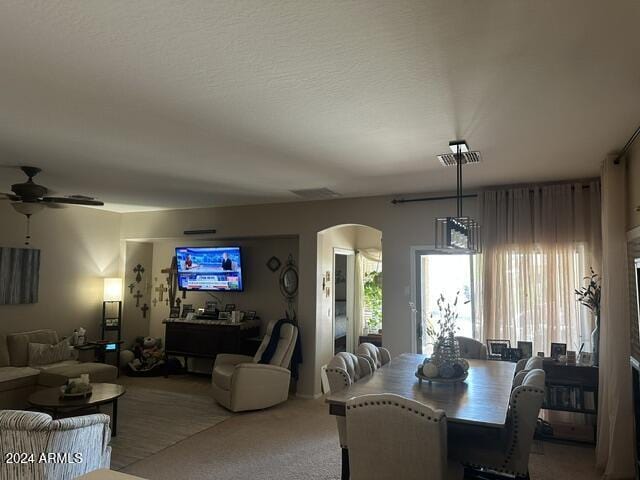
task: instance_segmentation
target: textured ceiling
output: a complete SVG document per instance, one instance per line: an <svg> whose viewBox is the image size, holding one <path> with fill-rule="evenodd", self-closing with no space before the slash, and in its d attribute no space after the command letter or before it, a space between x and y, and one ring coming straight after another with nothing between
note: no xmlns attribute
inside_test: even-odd
<svg viewBox="0 0 640 480"><path fill-rule="evenodd" d="M456 172L442 168L434 155L446 151L449 139L462 137L483 153L483 163L464 170L467 187L488 185L596 176L603 156L622 146L640 121L640 3L634 0L514 1L415 0L361 1L225 1L3 0L0 4L0 166L31 164L45 168L38 180L61 193L93 194L118 210L258 203L298 199L288 190L327 187L347 196L450 190L454 187ZM21 178L19 172L0 167L0 192Z"/></svg>

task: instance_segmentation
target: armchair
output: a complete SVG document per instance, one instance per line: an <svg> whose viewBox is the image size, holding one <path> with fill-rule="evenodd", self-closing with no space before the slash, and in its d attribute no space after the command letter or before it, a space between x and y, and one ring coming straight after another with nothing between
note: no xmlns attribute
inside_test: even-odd
<svg viewBox="0 0 640 480"><path fill-rule="evenodd" d="M27 478L36 478L46 480L62 480L75 478L88 472L110 466L111 449L108 445L111 437L109 425L109 415L97 414L53 420L48 414L28 411L4 410L0 412L0 451L5 452L15 452L34 456L35 462L19 463L0 462L0 478L4 480L17 480ZM41 454L56 454L56 462L37 462Z"/></svg>
<svg viewBox="0 0 640 480"><path fill-rule="evenodd" d="M287 400L288 396L291 373L288 367L292 357L298 334L297 328L290 324L282 324L280 331L280 335L277 346L269 364L258 363L271 339L276 321L272 321L267 328L267 332L257 352L254 357L232 354L219 354L216 358L212 374L212 386L214 399L226 408L235 412L267 408Z"/></svg>

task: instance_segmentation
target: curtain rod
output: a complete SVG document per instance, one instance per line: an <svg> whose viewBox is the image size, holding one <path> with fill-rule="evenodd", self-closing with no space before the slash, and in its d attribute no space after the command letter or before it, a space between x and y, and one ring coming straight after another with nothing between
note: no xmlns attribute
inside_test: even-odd
<svg viewBox="0 0 640 480"><path fill-rule="evenodd" d="M459 198L455 195L448 195L444 196L425 197L405 199L403 198L390 200L392 204L399 204L419 202L436 201L455 199ZM462 195L462 198L476 198L480 195L476 194L468 194ZM582 189L588 189L591 187L587 184L582 185ZM532 193L536 190L533 189L528 190ZM572 191L574 188L572 185Z"/></svg>
<svg viewBox="0 0 640 480"><path fill-rule="evenodd" d="M615 164L619 164L622 157L626 154L637 138L640 134L640 125L635 131L631 137L629 139L619 154L614 161Z"/></svg>

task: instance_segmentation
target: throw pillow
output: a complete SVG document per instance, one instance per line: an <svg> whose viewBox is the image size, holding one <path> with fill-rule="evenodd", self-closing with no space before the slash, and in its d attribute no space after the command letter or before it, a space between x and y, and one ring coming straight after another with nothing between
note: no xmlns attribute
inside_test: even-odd
<svg viewBox="0 0 640 480"><path fill-rule="evenodd" d="M29 343L29 365L35 366L40 365L45 365L64 361L70 359L70 349L68 340L64 340L54 345L37 343Z"/></svg>

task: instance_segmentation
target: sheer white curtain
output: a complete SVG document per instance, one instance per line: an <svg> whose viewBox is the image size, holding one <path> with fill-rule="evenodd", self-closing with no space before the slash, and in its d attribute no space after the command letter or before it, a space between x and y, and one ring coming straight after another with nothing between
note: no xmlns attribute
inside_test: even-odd
<svg viewBox="0 0 640 480"><path fill-rule="evenodd" d="M614 164L611 158L603 163L602 174L603 196L602 214L603 234L603 275L601 309L601 326L597 444L597 464L604 472L604 478L611 479L634 478L634 460L633 419L631 385L630 354L629 289L627 269L626 236L625 163Z"/></svg>
<svg viewBox="0 0 640 480"><path fill-rule="evenodd" d="M477 276L476 283L476 337L482 339L509 339L514 347L517 341L533 341L533 352L543 351L549 354L551 342L567 343L567 350L578 350L583 342L588 343L593 325L592 317L580 311L573 292L592 267L599 272L601 251L600 232L600 190L598 181L592 181L586 189L580 184L565 184L487 191L481 194L481 223L483 231L483 253L475 260Z"/></svg>
<svg viewBox="0 0 640 480"><path fill-rule="evenodd" d="M354 309L355 327L356 336L363 334L365 325L365 310L364 287L365 274L369 273L367 266L367 262L374 262L381 265L382 259L382 252L378 249L361 249L356 252L355 261L355 268Z"/></svg>

